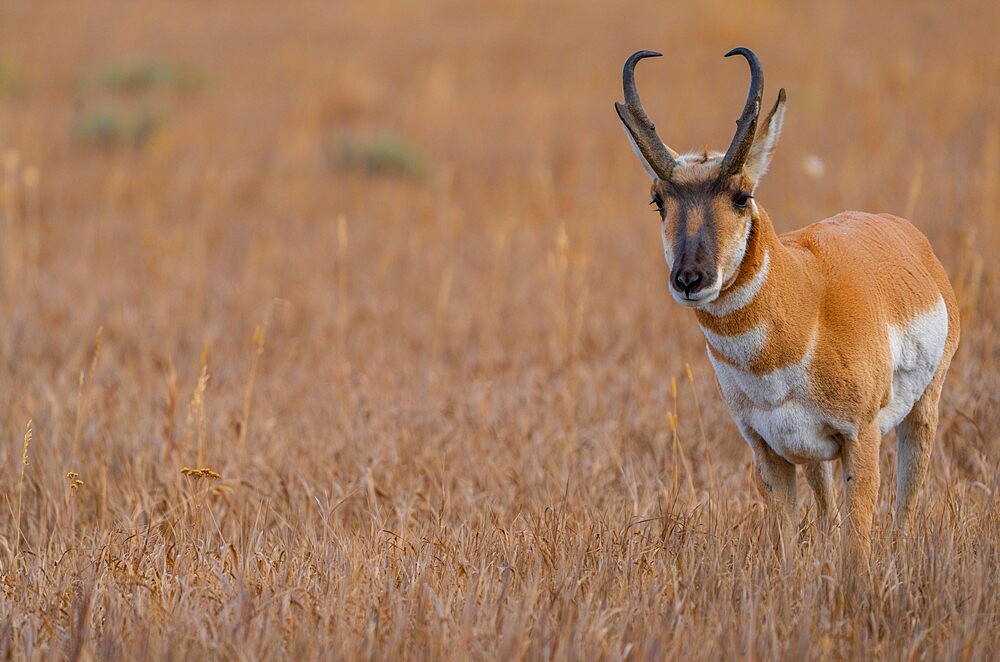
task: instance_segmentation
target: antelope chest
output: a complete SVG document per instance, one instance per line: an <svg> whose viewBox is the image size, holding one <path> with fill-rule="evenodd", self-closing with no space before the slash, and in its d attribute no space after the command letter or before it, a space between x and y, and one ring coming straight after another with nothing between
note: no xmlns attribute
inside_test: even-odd
<svg viewBox="0 0 1000 662"><path fill-rule="evenodd" d="M813 334L804 356L798 361L764 374L755 374L738 366L745 365L760 351L767 339L768 328L761 326L739 336L721 337L703 328L708 344L717 352L729 358L731 362L718 359L710 349L708 354L716 373L721 390L733 417L745 437L759 436L773 451L794 464L835 459L840 451L839 435L856 433L852 426L833 419L812 402L808 370L814 356L817 333Z"/></svg>
<svg viewBox="0 0 1000 662"><path fill-rule="evenodd" d="M841 439L855 437L859 431L856 424L835 419L820 408L813 399L809 373L818 337L818 329L814 330L803 357L798 361L764 374L755 374L744 368L763 348L771 332L766 323L738 336L720 336L702 327L710 350L708 354L727 404L743 435L749 439L758 436L776 453L793 463L800 463L831 460L839 456ZM892 381L888 388L888 401L878 413L876 421L882 434L897 426L909 413L926 390L937 371L944 352L948 331L947 309L942 298L935 306L900 325L890 325L887 331L887 353L892 363ZM716 352L730 359L726 361L716 358Z"/></svg>

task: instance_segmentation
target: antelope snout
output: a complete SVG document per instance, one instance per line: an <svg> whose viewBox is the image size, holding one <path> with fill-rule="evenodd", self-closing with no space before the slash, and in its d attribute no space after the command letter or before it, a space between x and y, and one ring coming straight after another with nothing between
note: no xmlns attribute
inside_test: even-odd
<svg viewBox="0 0 1000 662"><path fill-rule="evenodd" d="M712 279L711 275L701 269L689 267L675 269L671 278L671 283L676 292L681 295L686 299L696 298L696 295L712 283Z"/></svg>

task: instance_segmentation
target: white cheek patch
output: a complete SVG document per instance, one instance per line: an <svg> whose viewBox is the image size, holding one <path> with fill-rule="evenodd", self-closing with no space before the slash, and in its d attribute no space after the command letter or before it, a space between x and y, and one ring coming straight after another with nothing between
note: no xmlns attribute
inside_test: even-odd
<svg viewBox="0 0 1000 662"><path fill-rule="evenodd" d="M751 303L764 286L769 275L770 263L769 251L765 251L762 264L751 280L737 288L726 292L716 301L701 307L705 312L717 317L725 316L742 309Z"/></svg>
<svg viewBox="0 0 1000 662"><path fill-rule="evenodd" d="M747 245L752 224L752 220L745 225L742 238L737 245L734 257L726 265L726 261L718 258L717 262L716 286L720 288L737 273L741 265L746 254ZM723 267L730 266L730 273L725 273Z"/></svg>
<svg viewBox="0 0 1000 662"><path fill-rule="evenodd" d="M937 370L943 355L948 331L948 319L946 306L943 298L929 311L917 316L904 326L888 326L889 347L893 365L893 376L890 401L877 415L877 421L883 435L900 423L926 389Z"/></svg>
<svg viewBox="0 0 1000 662"><path fill-rule="evenodd" d="M721 289L723 284L736 274L739 270L747 251L747 238L750 234L750 224L748 223L747 228L744 232L742 241L736 247L735 253L730 260L724 260L720 258L716 260L715 281ZM728 274L724 268L730 265L732 265Z"/></svg>
<svg viewBox="0 0 1000 662"><path fill-rule="evenodd" d="M738 268L742 261L746 253L749 239L755 216L753 215L757 212L754 211L750 219L746 222L739 245L738 254L738 259L736 260L734 269Z"/></svg>
<svg viewBox="0 0 1000 662"><path fill-rule="evenodd" d="M661 237L663 245L664 257L669 269L672 269L673 263L673 253L672 246L666 232L666 228L661 228Z"/></svg>

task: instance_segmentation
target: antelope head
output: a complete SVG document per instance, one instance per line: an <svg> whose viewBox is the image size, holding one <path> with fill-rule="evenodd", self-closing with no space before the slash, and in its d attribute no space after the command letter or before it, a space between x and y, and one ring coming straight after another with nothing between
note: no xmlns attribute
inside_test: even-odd
<svg viewBox="0 0 1000 662"><path fill-rule="evenodd" d="M651 51L638 51L628 58L623 69L624 102L615 106L632 146L652 180L652 201L661 217L661 233L666 261L670 269L669 288L673 298L686 307L700 307L713 301L736 279L758 212L753 196L757 185L767 169L773 149L781 130L785 107L785 93L782 89L774 106L758 130L758 122L763 86L763 72L757 56L747 48L735 48L725 56L742 55L749 63L751 78L748 96L731 143L726 153L710 152L679 154L662 142L641 104L634 77L635 65L640 59L662 55Z"/></svg>

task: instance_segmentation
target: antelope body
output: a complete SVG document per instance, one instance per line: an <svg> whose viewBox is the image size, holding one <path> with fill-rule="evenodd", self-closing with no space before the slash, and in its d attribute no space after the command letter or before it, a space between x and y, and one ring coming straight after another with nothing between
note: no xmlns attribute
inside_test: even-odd
<svg viewBox="0 0 1000 662"><path fill-rule="evenodd" d="M785 525L793 527L796 513L795 465L803 465L824 523L835 520L831 461L839 458L843 464L848 552L866 566L879 480L879 449L882 435L896 427L898 441L896 521L903 526L912 518L918 489L926 474L938 420L938 404L944 379L960 337L957 303L946 274L925 237L906 220L886 214L847 212L779 236L753 194L768 165L784 119L785 90L758 129L757 124L764 78L757 56L742 47L727 53L745 56L751 68L750 92L728 152L679 155L660 140L641 106L633 75L636 61L660 54L641 50L626 60L623 76L626 103L615 105L630 141L652 179L652 198L660 214L664 254L670 270L669 290L676 301L695 310L723 396L734 419L753 452L758 487L779 512Z"/></svg>

